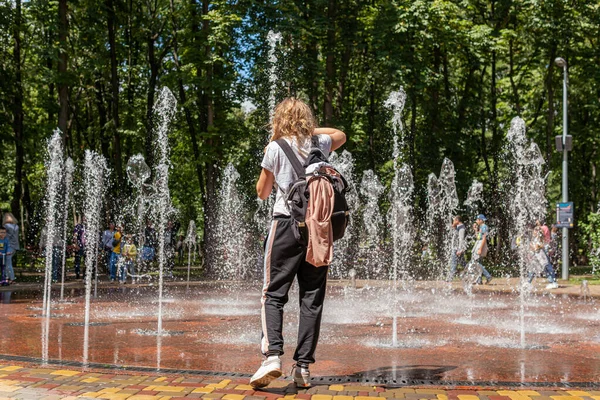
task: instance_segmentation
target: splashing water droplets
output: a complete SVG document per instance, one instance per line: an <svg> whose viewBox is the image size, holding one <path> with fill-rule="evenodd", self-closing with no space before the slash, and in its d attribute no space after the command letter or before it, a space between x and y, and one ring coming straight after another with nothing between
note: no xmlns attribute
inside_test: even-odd
<svg viewBox="0 0 600 400"><path fill-rule="evenodd" d="M531 249L534 239L532 229L537 219L543 220L545 216L546 205L545 192L545 183L542 173L544 161L537 145L526 137L524 120L516 116L511 122L511 126L507 134L508 144L508 153L512 156L509 161L511 166L513 181L508 183L510 188L508 206L512 223L510 229L511 236L514 240L519 262L520 280L519 290L520 296L520 309L519 313L520 325L520 341L522 349L526 347L525 334L525 308L531 287L527 278L531 273L536 273L539 268Z"/></svg>
<svg viewBox="0 0 600 400"><path fill-rule="evenodd" d="M217 221L215 229L215 239L211 246L215 263L215 277L220 280L227 279L234 279L239 280L249 278L253 259L248 243L252 243L250 230L245 221L247 213L243 196L237 186L240 175L232 164L228 164L223 174L217 210Z"/></svg>
<svg viewBox="0 0 600 400"><path fill-rule="evenodd" d="M87 240L93 240L93 238L99 237L100 227L100 216L105 183L104 178L108 171L105 159L93 151L87 150L85 154L84 169L84 184L85 196L84 205L85 227L85 235ZM91 296L92 276L97 258L98 246L90 245L85 247L85 263L86 267L85 280L85 303L84 326L84 337L83 360L85 366L88 362L90 314Z"/></svg>
<svg viewBox="0 0 600 400"><path fill-rule="evenodd" d="M347 180L349 190L346 194L346 200L351 213L344 237L339 240L335 243L335 256L331 268L331 273L333 277L340 278L347 278L354 265L357 261L357 229L355 219L355 212L360 208L360 201L356 187L354 172L354 161L351 153L345 150L339 155L333 151L329 159L334 168Z"/></svg>
<svg viewBox="0 0 600 400"><path fill-rule="evenodd" d="M276 105L276 95L278 79L277 73L278 63L278 58L276 52L277 46L281 43L282 37L281 33L272 31L269 31L267 37L267 41L269 45L268 58L270 64L269 71L270 94L269 95L269 121L272 122L274 110Z"/></svg>

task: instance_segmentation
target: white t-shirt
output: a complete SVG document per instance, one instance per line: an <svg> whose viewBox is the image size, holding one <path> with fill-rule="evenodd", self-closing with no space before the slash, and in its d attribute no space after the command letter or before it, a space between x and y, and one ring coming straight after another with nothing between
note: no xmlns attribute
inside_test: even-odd
<svg viewBox="0 0 600 400"><path fill-rule="evenodd" d="M288 216L290 215L285 203L285 194L292 183L297 180L294 170L285 153L276 142L272 142L267 146L261 167L273 173L275 178L276 195L276 199L273 211L273 216L281 215ZM301 163L304 164L308 155L310 152L311 144L310 140L306 140L299 149L295 139L286 137L285 139L291 147ZM329 157L332 143L330 135L321 134L317 136L319 141L319 146L326 157Z"/></svg>

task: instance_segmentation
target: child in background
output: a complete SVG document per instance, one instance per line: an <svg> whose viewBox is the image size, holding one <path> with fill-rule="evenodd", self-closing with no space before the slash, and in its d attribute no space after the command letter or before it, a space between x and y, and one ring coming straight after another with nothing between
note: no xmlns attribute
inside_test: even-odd
<svg viewBox="0 0 600 400"><path fill-rule="evenodd" d="M6 275L7 271L6 270L6 258L12 254L8 238L6 236L6 230L4 227L0 227L0 270L1 276L0 283L3 287L9 285L9 281L7 279Z"/></svg>
<svg viewBox="0 0 600 400"><path fill-rule="evenodd" d="M113 236L112 243L112 250L110 262L110 282L117 280L117 271L119 263L119 259L121 256L122 226L120 225L116 227L116 230ZM121 271L121 276L122 278L123 274ZM123 279L121 278L121 282Z"/></svg>
<svg viewBox="0 0 600 400"><path fill-rule="evenodd" d="M137 249L133 241L131 234L127 234L125 238L125 243L123 247L122 256L125 257L124 270L121 281L122 283L126 283L127 275L129 273L132 277L132 283L136 283L135 266L135 262L137 255Z"/></svg>

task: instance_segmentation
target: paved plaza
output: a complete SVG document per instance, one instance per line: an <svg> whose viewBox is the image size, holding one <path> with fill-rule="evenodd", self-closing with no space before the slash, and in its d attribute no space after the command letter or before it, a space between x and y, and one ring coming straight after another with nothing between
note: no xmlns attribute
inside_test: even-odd
<svg viewBox="0 0 600 400"><path fill-rule="evenodd" d="M591 286L585 294L578 285L562 283L560 289L546 292L542 279L535 282L535 295L528 299L525 317L526 347L519 346L518 303L514 290L515 279L495 279L492 284L475 287L473 298L461 293L460 282L415 282L414 291L400 294L404 310L398 323L399 346L391 346L392 320L386 314L388 300L385 282L357 282L357 288L349 291L347 281L330 282L317 363L312 368L313 388L299 391L290 379L280 378L264 390L255 391L247 384L260 359L256 346L260 323L256 305L260 300L258 287L221 286L210 282L196 282L188 289L175 282L168 284L164 306L166 334L158 340L156 334L156 289L150 285L119 286L103 281L93 302L90 325L89 363L82 363L84 309L80 286L69 287L65 301L53 301L51 318L47 320L40 315L40 292L22 287L0 290L0 314L6 334L0 342L0 399L62 399L67 398L150 399L205 398L232 400L271 400L286 399L317 400L367 400L372 397L442 400L600 400L600 316L598 302L600 285ZM297 322L297 306L292 295L285 327L287 353L282 357L285 375L291 365Z"/></svg>
<svg viewBox="0 0 600 400"><path fill-rule="evenodd" d="M171 400L193 398L201 398L231 400L269 400L290 399L313 400L368 400L375 397L422 400L551 400L600 400L600 386L592 389L560 388L509 388L493 387L493 391L485 387L460 386L448 387L424 386L409 386L396 388L355 383L339 384L317 383L308 389L298 390L291 380L283 378L273 382L265 390L253 390L246 377L206 377L194 375L162 374L155 373L142 375L120 371L84 371L59 367L32 365L18 365L13 364L0 364L0 399L118 399L141 400Z"/></svg>

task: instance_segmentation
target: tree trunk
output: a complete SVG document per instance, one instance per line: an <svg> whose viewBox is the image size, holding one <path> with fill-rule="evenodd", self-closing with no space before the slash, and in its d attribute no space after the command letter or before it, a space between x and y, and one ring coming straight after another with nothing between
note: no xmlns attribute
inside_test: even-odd
<svg viewBox="0 0 600 400"><path fill-rule="evenodd" d="M203 30L203 35L206 41L205 50L205 59L207 63L206 72L206 88L204 92L204 99L203 103L206 109L207 121L207 129L213 128L214 120L213 97L212 91L213 89L213 65L210 61L211 55L211 46L208 42L208 38L210 34L210 22L208 18L210 1L208 0L204 0L202 4L202 13L204 17L202 32Z"/></svg>
<svg viewBox="0 0 600 400"><path fill-rule="evenodd" d="M490 123L492 131L492 144L494 151L493 156L494 176L496 175L497 167L497 156L498 152L497 133L497 99L496 76L496 54L495 49L492 54L491 72L490 95L490 101L491 119ZM494 181L493 177L489 177Z"/></svg>
<svg viewBox="0 0 600 400"><path fill-rule="evenodd" d="M417 107L417 100L416 87L413 86L413 89L409 92L411 92L411 113L410 128L408 136L408 155L409 163L413 177L415 177L416 167L415 147L416 131Z"/></svg>
<svg viewBox="0 0 600 400"><path fill-rule="evenodd" d="M207 39L210 33L210 21L207 17L209 12L209 0L202 1L202 13L205 17L203 21L202 32L206 41L204 57L206 61L205 66L206 70L205 89L202 98L202 102L206 117L206 133L212 130L214 122L214 110L212 90L213 90L213 64L209 61L211 57L211 47L208 43ZM206 197L205 208L205 232L204 239L205 243L211 243L214 235L214 224L216 220L216 204L213 202L216 197L217 187L217 183L219 175L214 160L210 160L206 166ZM207 255L207 269L209 273L214 269L214 260L208 252ZM209 148L215 147L214 139L209 134L206 143Z"/></svg>
<svg viewBox="0 0 600 400"><path fill-rule="evenodd" d="M134 130L135 128L134 100L135 96L134 83L134 66L137 61L137 54L139 54L139 42L134 37L132 32L134 28L133 15L134 15L133 6L133 0L127 0L127 24L126 33L127 55L127 87L126 96L127 100L126 111L124 119L124 127L128 130ZM132 138L128 136L125 136L123 146L127 154L131 154L133 151Z"/></svg>
<svg viewBox="0 0 600 400"><path fill-rule="evenodd" d="M153 170L154 160L153 137L153 108L155 97L156 86L158 77L158 67L156 59L154 43L155 43L155 39L153 37L149 37L147 41L148 49L148 61L150 69L150 76L148 84L146 120L146 129L145 148L147 165Z"/></svg>
<svg viewBox="0 0 600 400"><path fill-rule="evenodd" d="M101 151L103 156L108 159L109 155L109 144L108 139L106 133L107 115L107 111L105 105L103 91L103 87L100 80L101 78L98 76L95 83L96 101L97 106L98 110L99 120L100 130L99 128L100 136L100 141Z"/></svg>
<svg viewBox="0 0 600 400"><path fill-rule="evenodd" d="M134 102L133 79L133 37L132 33L133 25L132 19L133 13L133 0L128 0L128 6L127 29L126 33L128 54L127 57L127 104L128 110L125 122L127 129L131 129L133 122L133 106Z"/></svg>
<svg viewBox="0 0 600 400"><path fill-rule="evenodd" d="M108 19L107 17L111 67L111 89L112 95L113 141L113 151L114 167L116 171L117 179L117 188L121 187L123 182L121 156L121 143L119 130L120 126L119 113L119 81L117 67L116 45L115 34L116 17L113 0L106 0L106 6L108 10Z"/></svg>
<svg viewBox="0 0 600 400"><path fill-rule="evenodd" d="M307 41L306 47L308 58L308 65L306 65L307 74L306 76L308 84L308 89L309 104L314 113L318 118L318 99L319 85L317 76L318 64L319 64L318 57L317 42L314 35L307 35L310 37ZM312 19L311 11L314 11L314 3L311 1L306 1L305 6L306 11L304 16L305 22L308 27L312 27L311 21Z"/></svg>
<svg viewBox="0 0 600 400"><path fill-rule="evenodd" d="M59 36L58 72L58 83L59 105L58 128L62 131L63 137L63 143L66 143L67 135L68 109L68 77L66 76L68 59L68 54L67 50L68 22L67 15L68 11L67 4L67 0L59 0L58 8L59 16L58 30Z"/></svg>
<svg viewBox="0 0 600 400"><path fill-rule="evenodd" d="M521 112L520 99L517 86L514 79L514 48L513 41L512 38L509 42L509 77L513 94L513 100L517 115L520 116Z"/></svg>
<svg viewBox="0 0 600 400"><path fill-rule="evenodd" d="M449 74L449 67L448 52L443 50L442 54L443 72L444 88L446 100L450 105L452 101L452 98L451 100L452 94L450 89Z"/></svg>
<svg viewBox="0 0 600 400"><path fill-rule="evenodd" d="M487 118L484 97L484 89L485 69L485 65L481 72L481 76L479 92L479 104L481 104L480 119L481 117L481 129L480 142L481 156L484 162L487 174L490 179L492 178L492 173L490 165L488 158L487 149L486 137Z"/></svg>
<svg viewBox="0 0 600 400"><path fill-rule="evenodd" d="M183 107L185 116L189 131L192 144L192 148L194 157L194 163L201 195L204 204L204 180L202 166L200 162L200 154L195 126L191 110L187 104L186 94L181 76L181 66L179 58L177 32L178 28L176 24L175 17L174 0L170 0L171 15L173 22L173 59L179 75L178 80L178 86L180 99L180 103Z"/></svg>
<svg viewBox="0 0 600 400"><path fill-rule="evenodd" d="M548 105L547 112L546 137L546 163L545 165L547 170L550 166L550 162L552 154L552 149L554 126L555 111L554 106L554 93L553 80L554 60L556 57L556 44L553 43L551 47L546 80L547 101Z"/></svg>
<svg viewBox="0 0 600 400"><path fill-rule="evenodd" d="M15 72L13 108L13 128L15 144L15 180L11 205L11 212L18 217L21 213L22 184L23 178L24 153L23 132L24 124L23 101L22 72L21 69L21 43L20 32L22 20L21 5L21 0L15 0L15 14L13 34L14 46L13 57Z"/></svg>
<svg viewBox="0 0 600 400"><path fill-rule="evenodd" d="M22 208L24 213L23 215L22 222L23 230L27 229L27 232L23 232L22 236L25 240L26 244L32 245L33 241L27 239L32 238L31 231L35 231L35 229L31 229L32 225L31 220L34 214L34 208L31 199L28 180L24 176L23 185L23 191Z"/></svg>
<svg viewBox="0 0 600 400"><path fill-rule="evenodd" d="M474 81L473 77L477 68L475 65L471 65L468 72L467 76L465 80L464 87L461 98L458 105L458 115L456 129L457 127L457 135L461 134L466 115L467 106L469 94L471 90L472 84Z"/></svg>
<svg viewBox="0 0 600 400"><path fill-rule="evenodd" d="M430 105L428 106L429 110L429 130L431 133L433 138L437 138L441 137L440 132L441 125L440 116L440 100L438 84L438 79L441 62L441 54L439 45L435 45L433 51L433 81L430 87Z"/></svg>
<svg viewBox="0 0 600 400"><path fill-rule="evenodd" d="M50 124L54 125L55 117L55 84L54 80L50 80L48 86L48 122L49 126ZM53 68L53 57L50 51L48 50L46 60L46 67L49 73ZM49 28L47 31L47 44L48 48L52 48L53 44L52 32Z"/></svg>
<svg viewBox="0 0 600 400"><path fill-rule="evenodd" d="M590 184L591 188L591 193L590 212L594 212L598 211L596 208L598 205L597 169L595 161L597 157L597 151L595 143L594 143L593 147L591 160L590 164L591 176L591 180Z"/></svg>
<svg viewBox="0 0 600 400"><path fill-rule="evenodd" d="M369 103L368 124L369 146L369 164L371 169L375 171L375 137L375 112L376 114L375 105L375 84L373 81L370 83L369 94Z"/></svg>
<svg viewBox="0 0 600 400"><path fill-rule="evenodd" d="M327 44L326 67L325 92L323 113L325 126L329 125L333 118L333 105L335 73L335 55L336 33L336 0L328 0L327 23Z"/></svg>
<svg viewBox="0 0 600 400"><path fill-rule="evenodd" d="M344 45L344 51L341 57L339 82L338 87L338 92L336 112L336 116L339 120L345 114L347 79L353 52L357 29L357 9L349 6L349 7L341 12L342 15L347 15L349 19L348 24L342 34ZM347 123L349 121L343 121Z"/></svg>

